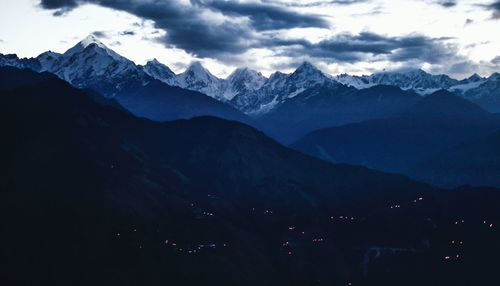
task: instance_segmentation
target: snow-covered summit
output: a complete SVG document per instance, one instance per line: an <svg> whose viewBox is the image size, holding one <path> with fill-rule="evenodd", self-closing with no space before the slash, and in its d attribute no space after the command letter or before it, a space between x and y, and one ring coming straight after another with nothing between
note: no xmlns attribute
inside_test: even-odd
<svg viewBox="0 0 500 286"><path fill-rule="evenodd" d="M152 77L161 81L166 81L170 79L175 77L176 75L169 67L161 63L155 58L155 59L148 61L142 68L148 75Z"/></svg>
<svg viewBox="0 0 500 286"><path fill-rule="evenodd" d="M31 69L37 71L39 71L41 67L40 68L40 64L36 59L30 58L31 59L25 58L20 58L15 54L0 54L0 67L9 66L9 67L13 67L21 69Z"/></svg>
<svg viewBox="0 0 500 286"><path fill-rule="evenodd" d="M53 68L54 63L62 56L60 53L52 52L53 51L48 51L39 55L37 58L41 65L41 70L39 71L51 71Z"/></svg>
<svg viewBox="0 0 500 286"><path fill-rule="evenodd" d="M231 100L234 96L238 94L257 90L261 88L264 84L266 82L267 78L263 76L260 72L255 71L248 68L238 68L229 75L225 81L225 86L223 95L227 100Z"/></svg>
<svg viewBox="0 0 500 286"><path fill-rule="evenodd" d="M408 69L410 70L396 71L385 71L380 73L376 73L369 76L358 76L342 75L335 77L336 80L344 84L360 89L368 88L377 85L386 85L397 86L404 90L413 90L419 94L426 95L441 89L448 89L453 86L459 84L459 80L453 79L446 75L436 75L430 74L420 69Z"/></svg>
<svg viewBox="0 0 500 286"><path fill-rule="evenodd" d="M280 104L289 99L297 96L306 90L313 87L327 83L335 85L339 85L337 82L309 62L303 62L293 73L289 74L278 72L273 73L260 89L250 92L237 95L232 102L240 109L250 114L257 115L263 114L272 110Z"/></svg>
<svg viewBox="0 0 500 286"><path fill-rule="evenodd" d="M91 34L82 40L63 54L67 58L85 51L91 51L102 54L105 54L113 58L113 59L121 61L126 59L115 52L102 43L95 35Z"/></svg>
<svg viewBox="0 0 500 286"><path fill-rule="evenodd" d="M221 93L223 88L223 84L222 80L211 74L208 70L204 68L200 62L194 62L182 73L175 78L166 82L172 85L176 85L188 89L198 91L212 97L220 100L224 99Z"/></svg>
<svg viewBox="0 0 500 286"><path fill-rule="evenodd" d="M14 55L0 55L0 66L11 66L19 68L28 68L38 72L45 71L53 73L77 87L93 88L108 96L112 96L132 83L146 85L153 78L164 82L170 85L200 92L218 100L229 103L248 114L263 114L288 100L299 96L305 91L319 85L332 89L345 85L360 89L364 89L379 85L396 86L405 90L412 90L422 95L426 95L442 88L478 103L482 98L492 100L500 97L500 74L495 73L486 78L475 74L468 78L459 81L446 75L434 75L419 69L388 71L362 76L355 76L344 74L333 76L326 74L309 62L302 62L292 74L275 72L268 79L258 72L247 68L238 68L225 79L218 78L198 62L194 62L182 73L176 74L166 65L154 59L141 66L137 66L131 61L115 52L102 43L96 35L90 35L62 54L49 51L41 54L37 58L21 59Z"/></svg>
<svg viewBox="0 0 500 286"><path fill-rule="evenodd" d="M62 54L50 52L41 54L37 59L41 63L42 69L48 71L57 75L61 78L78 87L86 87L95 88L107 95L112 96L116 90L120 90L126 81L141 78L139 69L133 62L111 50L98 40L95 35L90 35Z"/></svg>
<svg viewBox="0 0 500 286"><path fill-rule="evenodd" d="M305 61L291 74L287 80L290 84L294 84L298 89L307 88L311 87L315 85L324 83L331 80L331 78L309 62Z"/></svg>

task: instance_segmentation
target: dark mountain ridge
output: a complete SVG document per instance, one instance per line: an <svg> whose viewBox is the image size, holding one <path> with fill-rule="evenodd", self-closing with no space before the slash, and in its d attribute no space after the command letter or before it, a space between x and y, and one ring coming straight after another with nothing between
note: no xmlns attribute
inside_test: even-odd
<svg viewBox="0 0 500 286"><path fill-rule="evenodd" d="M204 117L160 123L136 117L101 98L96 102L94 97L54 77L12 69L0 69L0 78L28 78L22 86L0 79L1 125L4 137L0 144L2 160L0 167L0 215L3 234L0 238L0 260L4 266L0 279L11 285L201 285L307 285L321 282L338 285L402 285L442 284L465 285L470 281L482 283L498 281L495 270L499 236L482 221L497 224L500 220L496 207L500 201L500 192L488 189L466 189L455 192L443 192L401 176L382 173L361 167L331 164L285 148L256 130L243 124L211 117ZM449 242L459 236L467 242L465 249L450 249ZM448 264L442 258L460 251L465 259ZM455 231L452 222L459 217L471 222Z"/></svg>
<svg viewBox="0 0 500 286"><path fill-rule="evenodd" d="M439 91L432 95L423 98L404 113L390 118L373 120L337 127L318 130L307 135L292 145L295 149L335 162L342 162L362 165L381 170L410 174L405 172L415 164L461 143L485 137L500 129L500 117L485 111L473 104L446 91Z"/></svg>
<svg viewBox="0 0 500 286"><path fill-rule="evenodd" d="M454 187L467 184L478 186L493 186L500 187L500 157L500 132L496 132L484 138L463 143L453 147L431 158L419 162L406 172L414 177L431 183L435 185L446 187Z"/></svg>
<svg viewBox="0 0 500 286"><path fill-rule="evenodd" d="M341 85L324 84L309 89L288 100L274 110L258 119L271 135L286 143L291 143L307 133L314 130L380 118L390 117L400 113L414 105L421 97L413 92L403 91L399 87L389 86L376 86L371 88L359 90Z"/></svg>

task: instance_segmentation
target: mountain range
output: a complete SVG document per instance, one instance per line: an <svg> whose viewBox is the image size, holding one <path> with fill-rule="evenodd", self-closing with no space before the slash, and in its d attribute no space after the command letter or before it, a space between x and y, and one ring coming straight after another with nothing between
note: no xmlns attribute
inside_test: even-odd
<svg viewBox="0 0 500 286"><path fill-rule="evenodd" d="M416 171L414 166L421 165L423 161L430 165L435 161L434 157L439 157L451 151L455 146L482 139L500 129L500 116L486 111L474 104L447 91L441 90L421 99L404 112L384 119L377 119L317 130L308 134L293 144L293 147L304 152L336 163L340 162L367 166L375 169L405 174L423 179L432 183L447 187L473 183L477 184L480 180L470 181L466 179L451 181L442 173L440 178L436 177L432 180L428 180L419 175L424 170ZM475 156L461 156L462 164L466 164ZM475 165L485 170L489 168L489 164ZM450 171L449 176L458 176L458 174ZM489 185L491 181L484 180L483 183ZM432 168L428 168L427 172L432 173Z"/></svg>
<svg viewBox="0 0 500 286"><path fill-rule="evenodd" d="M304 154L283 146L256 129L242 123L208 116L161 122L138 117L122 107L116 97L103 97L93 91L77 88L50 73L0 67L1 128L0 201L2 281L10 285L312 285L318 284L335 285L461 285L499 283L496 273L499 233L495 227L500 221L497 209L500 199L499 190L483 188L462 188L451 191L443 190L397 175L346 164L334 164ZM429 105L422 101L408 116L429 115ZM460 100L449 114L456 114L466 105ZM482 110L468 106L473 117L482 117ZM448 101L448 95L429 97L429 100Z"/></svg>
<svg viewBox="0 0 500 286"><path fill-rule="evenodd" d="M119 55L101 43L96 36L90 35L72 48L62 54L47 51L35 58L21 60L14 55L0 55L0 66L11 66L27 68L37 71L49 71L78 87L92 88L107 96L116 96L131 79L145 85L153 78L167 84L202 93L227 104L253 117L259 117L269 113L294 97L319 85L327 84L331 86L342 85L361 90L380 85L396 86L403 90L409 90L425 96L441 89L445 89L469 100L492 112L500 111L498 88L500 84L500 75L496 72L486 79L475 74L466 79L457 80L445 75L433 75L421 70L407 70L376 73L369 76L354 76L345 74L334 76L324 73L308 62L301 64L294 73L288 74L277 72L266 78L259 72L246 68L238 68L224 80L213 75L198 62L193 63L182 73L176 74L168 67L154 59L141 66L136 65L131 61Z"/></svg>
<svg viewBox="0 0 500 286"><path fill-rule="evenodd" d="M0 66L11 66L19 68L27 68L39 72L49 72L54 74L76 87L93 90L107 97L113 98L128 110L137 116L159 121L163 121L203 115L210 115L249 123L249 118L234 108L222 103L199 92L168 85L147 75L141 67L137 66L131 61L119 55L100 42L96 37L91 35L80 42L62 54L49 51L40 55L35 59L18 59L14 55L0 56Z"/></svg>
<svg viewBox="0 0 500 286"><path fill-rule="evenodd" d="M385 171L401 173L434 184L447 187L454 187L464 184L491 185L493 181L479 176L466 180L436 179L437 175L427 174L417 167L425 162L430 166L441 154L469 141L482 140L500 128L496 115L492 114L499 105L500 76L496 73L485 79L477 75L460 81L444 75L432 75L420 70L378 73L370 76L328 75L306 61L290 74L276 72L268 78L257 72L247 68L236 69L227 79L220 79L213 75L198 62L192 64L182 73L178 74L154 59L143 66L137 65L107 47L96 37L91 35L62 54L49 51L31 59L20 59L14 55L0 55L0 66L8 66L53 74L77 88L94 91L95 97L111 98L115 103L136 116L160 122L204 116L212 116L241 122L258 129L279 142L311 155L335 162L342 162L361 165ZM465 164L476 159L462 156ZM7 78L13 83L19 79Z"/></svg>

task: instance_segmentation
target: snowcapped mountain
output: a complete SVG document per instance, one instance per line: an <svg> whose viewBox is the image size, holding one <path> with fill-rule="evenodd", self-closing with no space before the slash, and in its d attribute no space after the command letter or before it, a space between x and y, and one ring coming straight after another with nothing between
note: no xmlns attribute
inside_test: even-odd
<svg viewBox="0 0 500 286"><path fill-rule="evenodd" d="M474 85L474 87L462 91L459 95L479 105L485 109L491 112L500 112L500 73L494 73L486 79L482 79L474 83L470 83L469 85Z"/></svg>
<svg viewBox="0 0 500 286"><path fill-rule="evenodd" d="M361 89L368 88L377 85L388 85L397 86L404 90L412 90L422 95L427 95L441 89L447 89L460 83L457 79L453 79L446 75L432 75L420 69L415 70L411 70L399 72L386 72L378 73L368 76L352 76L344 74L335 77L336 80L346 85Z"/></svg>
<svg viewBox="0 0 500 286"><path fill-rule="evenodd" d="M486 78L474 74L467 79L459 80L453 79L446 75L433 75L421 70L412 70L405 72L387 72L375 74L368 76L352 76L343 74L335 77L335 80L349 86L359 89L364 89L378 85L390 85L399 87L404 90L412 90L422 95L428 95L438 90L444 89L454 93L479 105L485 109L492 112L500 112L500 76L497 72Z"/></svg>
<svg viewBox="0 0 500 286"><path fill-rule="evenodd" d="M332 81L331 77L325 74L309 62L303 62L287 79L285 84L290 85L293 87L288 91L292 91L286 96L289 98L293 97L306 89L323 83Z"/></svg>
<svg viewBox="0 0 500 286"><path fill-rule="evenodd" d="M275 73L264 83L260 89L238 94L230 101L234 106L248 114L257 115L265 114L288 99L292 98L310 88L327 83L338 85L338 83L308 62L304 62L291 74L284 74L280 72Z"/></svg>
<svg viewBox="0 0 500 286"><path fill-rule="evenodd" d="M448 89L450 91L458 93L462 93L462 94L471 89L473 89L477 88L481 85L487 81L487 79L479 76L480 75L474 74L472 76L466 79L460 81L459 84L453 86Z"/></svg>
<svg viewBox="0 0 500 286"><path fill-rule="evenodd" d="M107 96L115 96L127 87L146 85L155 79L170 85L202 93L222 102L227 103L249 115L260 116L273 110L278 106L304 92L319 85L326 85L330 91L340 84L361 90L380 85L388 85L414 91L421 95L427 95L441 89L446 89L474 102L491 111L500 111L500 82L498 73L486 78L475 74L468 78L460 81L445 75L433 75L419 69L377 73L367 76L355 76L344 74L333 76L325 74L309 62L304 62L291 74L276 72L267 78L258 72L247 68L238 68L225 79L218 78L198 62L193 63L182 73L176 74L167 66L154 59L143 66L139 66L105 46L96 36L90 35L62 54L49 51L41 54L36 58L19 58L15 55L0 55L0 66L10 66L26 69L31 69L38 72L47 71L55 74L75 86L94 89Z"/></svg>
<svg viewBox="0 0 500 286"><path fill-rule="evenodd" d="M247 113L256 114L265 113L270 110L276 105L288 98L291 98L313 86L327 82L334 82L329 76L325 74L308 62L304 62L295 72L289 75L278 72L275 73L268 79L258 72L247 68L238 68L230 75L225 79L220 79L212 74L197 61L190 66L182 73L178 75L174 75L168 67L156 61L146 63L143 69L150 76L173 86L178 86L187 89L197 91L224 102L229 102L237 108Z"/></svg>
<svg viewBox="0 0 500 286"><path fill-rule="evenodd" d="M0 54L0 65L1 67L5 66L16 67L14 68L25 69L30 69L35 71L39 71L41 67L39 61L35 59L31 58L30 59L26 58L20 58L15 54L5 54L7 55Z"/></svg>
<svg viewBox="0 0 500 286"><path fill-rule="evenodd" d="M225 102L230 100L236 95L240 93L257 90L263 85L266 79L261 73L247 68L238 68L226 79L220 79L212 74L198 62L194 62L182 73L177 75L170 70L170 68L154 59L153 61L150 61L142 68L146 74L152 77L168 84L203 93L211 97Z"/></svg>
<svg viewBox="0 0 500 286"><path fill-rule="evenodd" d="M353 87L357 89L364 89L369 88L377 84L372 83L371 76L355 76L347 74L344 73L333 77L336 81L343 84L347 86Z"/></svg>
<svg viewBox="0 0 500 286"><path fill-rule="evenodd" d="M142 66L141 67L145 73L154 78L161 81L167 81L176 76L176 74L167 66L161 63L156 59L147 62L146 65Z"/></svg>
<svg viewBox="0 0 500 286"><path fill-rule="evenodd" d="M377 85L392 85L397 86L405 90L411 89L420 94L425 95L432 93L440 89L447 89L459 83L457 80L453 79L446 75L432 75L420 69L397 73L399 72L387 72L375 74L372 78L372 82Z"/></svg>
<svg viewBox="0 0 500 286"><path fill-rule="evenodd" d="M232 72L225 81L225 87L223 95L225 99L230 100L238 94L247 92L251 91L255 91L259 89L263 86L267 79L259 72L246 68L239 68Z"/></svg>
<svg viewBox="0 0 500 286"><path fill-rule="evenodd" d="M213 98L223 101L222 92L224 86L223 81L212 74L206 69L198 62L194 62L182 73L173 78L166 80L165 82L171 85L178 86L183 88L200 92L205 94Z"/></svg>
<svg viewBox="0 0 500 286"><path fill-rule="evenodd" d="M50 51L48 51L39 55L37 58L41 66L40 72L41 71L49 71L53 70L54 66L54 65L57 61L62 55L58 53Z"/></svg>
<svg viewBox="0 0 500 286"><path fill-rule="evenodd" d="M57 55L44 53L37 58L43 64L43 68L48 71L57 75L61 78L75 86L80 87L93 88L98 90L108 96L114 96L117 90L121 89L123 85L132 80L141 80L143 74L133 62L121 56L107 47L97 39L94 35L90 35L61 55Z"/></svg>

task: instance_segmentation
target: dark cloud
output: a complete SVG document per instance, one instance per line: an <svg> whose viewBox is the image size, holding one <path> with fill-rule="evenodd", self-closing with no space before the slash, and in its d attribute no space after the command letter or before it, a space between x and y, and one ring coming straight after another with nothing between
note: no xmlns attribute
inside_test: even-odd
<svg viewBox="0 0 500 286"><path fill-rule="evenodd" d="M78 6L78 4L76 0L44 0L42 1L41 2L41 6L46 9L69 9L74 8Z"/></svg>
<svg viewBox="0 0 500 286"><path fill-rule="evenodd" d="M373 1L371 0L336 0L324 1L320 1L305 3L300 3L300 1L285 1L267 0L263 2L269 3L273 3L283 5L289 7L319 7L335 5L350 5L369 2Z"/></svg>
<svg viewBox="0 0 500 286"><path fill-rule="evenodd" d="M120 35L125 36L132 36L136 34L134 31L128 30L126 31L124 31L120 33Z"/></svg>
<svg viewBox="0 0 500 286"><path fill-rule="evenodd" d="M448 0L443 0L435 2L445 8L451 8L456 6L457 4L457 2L456 1Z"/></svg>
<svg viewBox="0 0 500 286"><path fill-rule="evenodd" d="M62 16L68 12L69 11L78 6L78 4L76 0L42 0L40 4L42 8L51 10L58 9L52 14L55 16Z"/></svg>
<svg viewBox="0 0 500 286"><path fill-rule="evenodd" d="M257 31L309 27L313 27L328 28L329 26L327 21L318 16L306 15L294 12L277 5L253 2L246 3L230 1L197 1L198 4L208 8L216 10L225 15L240 17L247 17L252 21L252 25Z"/></svg>
<svg viewBox="0 0 500 286"><path fill-rule="evenodd" d="M499 65L500 65L500 56L496 56L494 59L493 58L491 62L494 64Z"/></svg>
<svg viewBox="0 0 500 286"><path fill-rule="evenodd" d="M103 31L96 31L92 32L92 34L99 38L109 38L109 36L107 32Z"/></svg>
<svg viewBox="0 0 500 286"><path fill-rule="evenodd" d="M457 49L456 46L446 43L451 38L432 38L420 35L413 35L401 37L389 37L369 32L364 32L357 35L347 34L341 34L331 38L315 43L311 43L305 40L295 40L269 39L263 42L268 46L280 47L279 55L292 57L307 56L315 58L319 58L331 61L353 63L364 61L374 61L387 60L395 62L401 62L414 61L432 63L439 63L449 59L455 55Z"/></svg>
<svg viewBox="0 0 500 286"><path fill-rule="evenodd" d="M492 9L497 10L495 11L500 11L500 1L497 1L489 5L488 6Z"/></svg>
<svg viewBox="0 0 500 286"><path fill-rule="evenodd" d="M153 20L156 29L166 31L160 36L149 38L167 46L181 49L197 57L213 58L233 64L243 60L241 55L253 48L271 50L274 55L284 57L290 63L299 58L351 64L362 62L388 61L405 65L416 65L427 63L439 66L451 66L451 63L463 63L465 58L457 56L457 46L453 44L450 38L436 38L420 35L411 35L395 37L368 32L357 34L339 34L316 43L310 42L304 39L288 39L281 36L278 30L303 27L329 28L328 22L322 17L300 13L288 6L301 2L266 0L259 2L249 2L210 0L192 0L188 3L175 1L107 0L80 0L66 1L42 0L42 7L49 9L61 9L65 11L72 9L81 4L91 3L133 14L145 20ZM337 1L312 2L303 5L325 4L350 5L363 2L370 2L370 0L335 0ZM447 8L457 1L437 1ZM133 31L124 31L120 35L131 35ZM213 14L222 15L225 17L218 17ZM429 0L436 4L436 0Z"/></svg>
<svg viewBox="0 0 500 286"><path fill-rule="evenodd" d="M482 45L486 45L491 43L491 41L484 41L482 42L478 42L469 44L464 47L467 49L475 48Z"/></svg>
<svg viewBox="0 0 500 286"><path fill-rule="evenodd" d="M285 7L263 3L228 2L217 0L193 0L188 4L177 1L151 1L129 0L75 0L69 1L41 0L41 6L48 9L60 9L57 11L67 11L85 3L92 3L117 10L129 12L141 18L154 21L156 28L166 31L165 35L161 40L165 45L182 49L196 56L218 58L227 53L236 54L243 53L253 46L258 39L257 32L261 31L302 27L314 27L323 28L327 27L327 23L324 19L315 16L302 14L292 11ZM225 15L223 19L205 14L209 11ZM248 18L250 23L242 23L241 18Z"/></svg>
<svg viewBox="0 0 500 286"><path fill-rule="evenodd" d="M478 71L478 65L468 60L464 60L453 64L449 68L447 72L451 74L456 74L469 75Z"/></svg>
<svg viewBox="0 0 500 286"><path fill-rule="evenodd" d="M489 4L477 4L477 5L493 12L492 14L492 18L495 19L500 19L500 1L497 0Z"/></svg>

